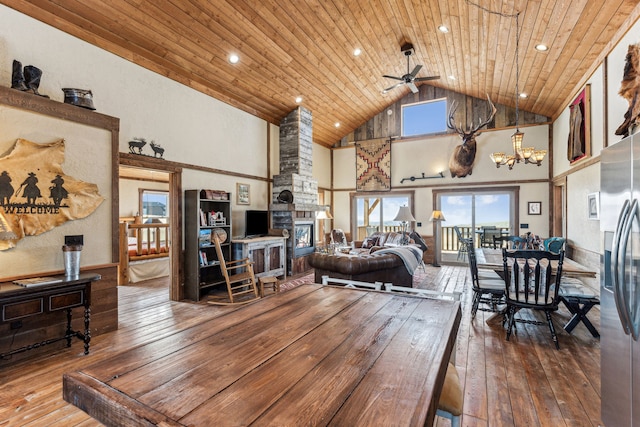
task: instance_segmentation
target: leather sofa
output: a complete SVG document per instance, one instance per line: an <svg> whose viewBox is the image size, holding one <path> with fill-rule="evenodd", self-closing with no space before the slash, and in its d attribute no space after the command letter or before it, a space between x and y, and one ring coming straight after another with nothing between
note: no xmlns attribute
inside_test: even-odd
<svg viewBox="0 0 640 427"><path fill-rule="evenodd" d="M330 254L316 252L310 255L309 260L309 265L315 269L315 283L321 283L323 274L335 278L353 280L372 283L376 282L391 283L395 285L412 287L412 283L413 277L407 270L402 259L398 255L386 253L375 253L358 255Z"/></svg>

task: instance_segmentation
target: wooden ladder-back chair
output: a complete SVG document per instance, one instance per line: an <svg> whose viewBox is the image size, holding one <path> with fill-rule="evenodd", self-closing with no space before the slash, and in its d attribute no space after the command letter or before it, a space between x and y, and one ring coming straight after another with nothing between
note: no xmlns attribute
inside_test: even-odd
<svg viewBox="0 0 640 427"><path fill-rule="evenodd" d="M224 302L213 300L209 301L210 304L233 304L250 302L259 298L259 293L256 285L256 281L253 270L253 264L249 258L245 258L233 261L225 261L219 238L216 233L212 233L212 239L214 243L221 271L227 286L228 296L229 300Z"/></svg>
<svg viewBox="0 0 640 427"><path fill-rule="evenodd" d="M472 243L467 242L468 248L469 264L472 282L473 297L472 304L472 319L474 319L478 310L494 312L501 312L499 305L504 304L504 281L494 270L479 270L477 264L475 250ZM479 306L482 302L483 306Z"/></svg>
<svg viewBox="0 0 640 427"><path fill-rule="evenodd" d="M494 245L494 249L499 249L503 248L512 249L527 249L527 239L517 236L494 236L493 239Z"/></svg>
<svg viewBox="0 0 640 427"><path fill-rule="evenodd" d="M453 227L456 233L458 241L458 253L457 258L459 261L462 257L463 261L467 255L467 251L469 246L468 243L473 243L473 238L465 237L457 225Z"/></svg>
<svg viewBox="0 0 640 427"><path fill-rule="evenodd" d="M545 322L515 318L516 312L525 309L537 310L545 313L554 344L559 349L558 338L551 317L552 312L557 311L560 301L559 294L564 256L564 250L556 254L548 251L526 250L507 251L503 248L503 259L506 301L508 312L508 323L506 340L509 340L516 322L541 325Z"/></svg>

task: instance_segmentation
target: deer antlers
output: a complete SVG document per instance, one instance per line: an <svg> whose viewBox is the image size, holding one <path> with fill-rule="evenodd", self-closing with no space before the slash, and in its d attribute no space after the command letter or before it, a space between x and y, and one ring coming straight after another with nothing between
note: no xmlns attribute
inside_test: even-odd
<svg viewBox="0 0 640 427"><path fill-rule="evenodd" d="M457 109L457 102L454 100L451 104L449 111L447 125L448 128L454 130L464 138L464 136L470 136L475 134L478 130L486 125L492 121L497 111L488 94L487 95L489 105L492 110L490 117L483 121L482 122L481 118L477 126L465 131L462 129L461 125L456 125L454 122L454 114Z"/></svg>

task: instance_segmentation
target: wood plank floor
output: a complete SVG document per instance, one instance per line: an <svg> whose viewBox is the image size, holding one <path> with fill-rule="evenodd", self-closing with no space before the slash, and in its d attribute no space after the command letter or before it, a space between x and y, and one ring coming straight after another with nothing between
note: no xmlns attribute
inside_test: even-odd
<svg viewBox="0 0 640 427"><path fill-rule="evenodd" d="M561 327L571 317L564 307L555 316L561 350L555 350L547 326L519 325L517 334L508 343L501 325L489 325L484 321L491 315L480 311L472 323L470 317L471 286L467 267L443 266L432 274L437 278L428 288L463 292L463 316L457 341L456 362L464 389L464 412L461 425L470 427L519 426L602 426L600 418L600 343L580 324L570 336ZM72 347L0 368L0 426L97 426L101 424L62 399L62 374L108 358L117 353L194 325L229 308L198 304L169 302L168 285L163 279L119 288L119 330L93 338L90 355L82 356L82 346L75 342ZM596 327L600 326L599 310L595 307L589 316ZM436 427L449 427L448 420L437 418Z"/></svg>

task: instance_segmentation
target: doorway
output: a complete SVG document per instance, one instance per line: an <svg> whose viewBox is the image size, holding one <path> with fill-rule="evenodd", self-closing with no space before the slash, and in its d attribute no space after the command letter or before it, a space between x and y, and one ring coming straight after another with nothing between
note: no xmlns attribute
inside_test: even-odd
<svg viewBox="0 0 640 427"><path fill-rule="evenodd" d="M440 260L445 263L467 263L466 254L462 247L454 226L458 228L462 238L470 238L474 243L474 248L485 247L493 247L493 236L518 234L518 187L502 187L483 190L476 190L434 191L435 205L444 215L446 221L437 223L441 228L439 235L441 240L440 245L436 245L440 250Z"/></svg>
<svg viewBox="0 0 640 427"><path fill-rule="evenodd" d="M126 192L129 198L136 197L135 202L128 201L127 207L121 207L120 215L128 216L132 213L136 213L142 216L144 207L139 206L141 195L144 190L157 190L161 189L169 195L167 199L168 205L166 210L163 214L169 226L169 232L166 238L169 243L169 296L172 301L179 301L183 299L183 281L180 273L182 238L182 203L181 198L182 190L181 183L182 169L166 161L159 161L152 158L147 159L143 156L120 153L119 185L122 180L134 180L139 183L135 192L135 196L131 196L131 187ZM127 196L120 190L121 198ZM146 218L151 221L158 220L153 218ZM133 205L138 207L133 211Z"/></svg>

